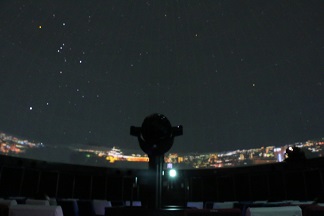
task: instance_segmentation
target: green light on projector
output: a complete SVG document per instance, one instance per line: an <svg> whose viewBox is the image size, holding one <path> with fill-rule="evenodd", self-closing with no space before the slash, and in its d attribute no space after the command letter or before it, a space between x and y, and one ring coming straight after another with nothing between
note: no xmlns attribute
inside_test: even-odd
<svg viewBox="0 0 324 216"><path fill-rule="evenodd" d="M173 178L176 177L177 173L175 169L170 169L169 172L169 176Z"/></svg>

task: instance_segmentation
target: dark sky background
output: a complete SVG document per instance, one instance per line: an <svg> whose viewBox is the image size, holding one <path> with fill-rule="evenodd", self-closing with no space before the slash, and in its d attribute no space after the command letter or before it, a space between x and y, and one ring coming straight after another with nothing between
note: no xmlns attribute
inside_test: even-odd
<svg viewBox="0 0 324 216"><path fill-rule="evenodd" d="M140 126L145 117L153 113L163 113L174 126L181 124L184 128L184 135L176 138L171 152L209 152L249 148L271 145L279 146L324 136L324 12L324 0L268 0L165 0L161 1L121 0L112 1L82 0L0 0L0 131L52 145L93 144L112 147L139 149L136 137L130 136L130 125Z"/></svg>

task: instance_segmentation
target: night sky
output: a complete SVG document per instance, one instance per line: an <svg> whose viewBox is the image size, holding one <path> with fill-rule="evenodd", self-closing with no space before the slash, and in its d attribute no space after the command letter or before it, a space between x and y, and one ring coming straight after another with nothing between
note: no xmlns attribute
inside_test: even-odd
<svg viewBox="0 0 324 216"><path fill-rule="evenodd" d="M176 138L171 152L210 152L250 148L272 145L278 146L324 137L324 0L318 0L203 0L165 0L161 1L121 0L112 1L82 0L0 0L0 131L50 145L88 144L133 149L139 149L136 137L130 136L130 125L141 126L145 117L153 113L165 114L173 126L183 125L184 135Z"/></svg>

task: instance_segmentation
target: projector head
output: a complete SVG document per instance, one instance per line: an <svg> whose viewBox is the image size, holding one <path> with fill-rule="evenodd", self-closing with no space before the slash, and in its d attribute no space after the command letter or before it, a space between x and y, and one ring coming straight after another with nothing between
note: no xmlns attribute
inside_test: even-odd
<svg viewBox="0 0 324 216"><path fill-rule="evenodd" d="M130 130L130 134L138 137L139 143L142 150L149 155L162 155L166 152L170 150L173 144L174 138L176 136L183 135L183 129L181 125L180 126L172 127L170 122L165 116L161 114L156 113L146 117L143 122L141 127L131 126Z"/></svg>

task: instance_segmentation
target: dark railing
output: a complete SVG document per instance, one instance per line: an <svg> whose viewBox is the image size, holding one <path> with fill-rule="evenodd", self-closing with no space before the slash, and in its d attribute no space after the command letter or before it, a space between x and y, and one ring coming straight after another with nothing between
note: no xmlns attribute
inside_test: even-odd
<svg viewBox="0 0 324 216"><path fill-rule="evenodd" d="M312 200L318 198L323 192L324 185L323 181L324 169L324 158L317 158L298 165L281 163L247 167L210 169L206 170L178 170L178 178L171 180L163 176L162 203L168 205L182 205L187 201L232 201L269 200ZM0 161L0 197L18 196L25 197L32 197L36 194L45 193L50 197L63 198L96 199L117 200L140 200L146 195L141 184L146 176L146 170L129 170L61 164L55 164L32 160L1 156Z"/></svg>

